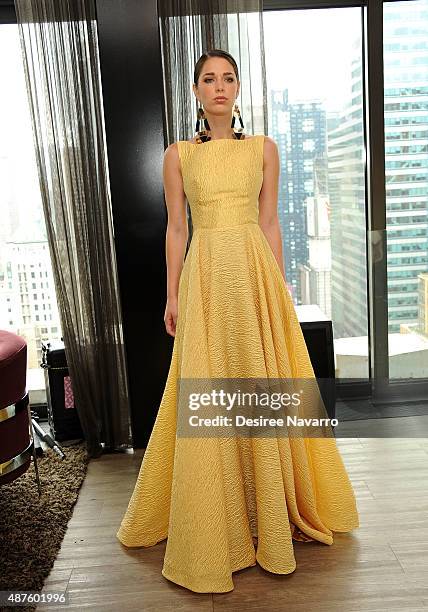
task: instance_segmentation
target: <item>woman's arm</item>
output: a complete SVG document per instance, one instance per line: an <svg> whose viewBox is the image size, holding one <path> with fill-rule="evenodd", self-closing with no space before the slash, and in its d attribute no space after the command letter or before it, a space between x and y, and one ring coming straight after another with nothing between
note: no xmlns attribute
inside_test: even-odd
<svg viewBox="0 0 428 612"><path fill-rule="evenodd" d="M279 164L279 156L277 146L274 140L266 136L264 142L263 184L259 197L259 224L269 243L282 274L284 281L286 281L283 261L282 238L277 209L278 198Z"/></svg>
<svg viewBox="0 0 428 612"><path fill-rule="evenodd" d="M168 214L168 220L166 234L167 289L167 302L164 321L169 334L174 336L177 317L178 287L185 256L188 237L188 228L186 210L186 197L184 191L177 144L175 143L168 146L164 153L163 176L165 198Z"/></svg>

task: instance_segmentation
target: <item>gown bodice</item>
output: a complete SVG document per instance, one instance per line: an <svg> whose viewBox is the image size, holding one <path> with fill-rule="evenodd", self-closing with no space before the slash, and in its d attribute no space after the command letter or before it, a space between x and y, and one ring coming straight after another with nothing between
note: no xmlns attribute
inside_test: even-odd
<svg viewBox="0 0 428 612"><path fill-rule="evenodd" d="M183 141L177 141L184 189L190 207L194 232L200 229L224 228L238 225L258 223L258 198L263 182L263 160L264 134L242 139L218 139L199 144Z"/></svg>

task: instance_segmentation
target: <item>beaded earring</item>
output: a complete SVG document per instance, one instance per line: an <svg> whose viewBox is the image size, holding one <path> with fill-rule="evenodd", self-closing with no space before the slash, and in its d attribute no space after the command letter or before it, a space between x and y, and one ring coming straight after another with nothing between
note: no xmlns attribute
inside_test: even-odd
<svg viewBox="0 0 428 612"><path fill-rule="evenodd" d="M196 141L199 144L211 140L210 127L203 108L199 105L196 126L196 130L197 134Z"/></svg>
<svg viewBox="0 0 428 612"><path fill-rule="evenodd" d="M210 126L206 117L205 112L202 106L199 106L198 109L196 125L196 130L197 134L196 139L196 143L200 144L211 140ZM235 102L233 115L231 123L231 127L233 128L234 138L237 139L243 139L243 133L244 125L241 114L240 110L237 104ZM240 123L241 128L235 129L235 117L237 117Z"/></svg>
<svg viewBox="0 0 428 612"><path fill-rule="evenodd" d="M233 129L235 125L235 115L238 117L240 124L241 127L236 130L234 129L235 136L237 139L241 139L243 135L242 133L244 128L244 124L242 118L240 110L237 104L235 103L233 116L231 126Z"/></svg>

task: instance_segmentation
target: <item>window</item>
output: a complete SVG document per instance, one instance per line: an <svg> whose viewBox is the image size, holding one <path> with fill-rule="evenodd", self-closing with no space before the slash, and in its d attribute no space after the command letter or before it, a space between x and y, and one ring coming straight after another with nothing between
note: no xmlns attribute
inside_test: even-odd
<svg viewBox="0 0 428 612"><path fill-rule="evenodd" d="M264 11L267 79L268 83L270 134L275 141L285 143L287 148L286 156L281 152L281 176L278 205L283 238L284 263L287 281L296 307L308 304L317 305L333 323L337 377L368 377L367 359L368 343L366 238L364 144L361 9L357 7L344 8ZM275 128L280 124L279 116L288 117L281 132Z"/></svg>
<svg viewBox="0 0 428 612"><path fill-rule="evenodd" d="M35 155L18 29L17 24L0 24L0 55L2 59L0 117L0 327L24 337L27 341L28 369L27 381L30 394L45 389L43 371L39 366L40 334L48 331L41 332L39 314L45 301L52 303L51 318L53 325L51 339L61 338L61 330L55 292L51 288L55 284L47 282L53 277L47 242ZM44 279L46 297L34 291L28 295L28 289L36 290L39 277ZM43 401L43 394L38 393L37 401ZM10 304L11 312L5 305Z"/></svg>

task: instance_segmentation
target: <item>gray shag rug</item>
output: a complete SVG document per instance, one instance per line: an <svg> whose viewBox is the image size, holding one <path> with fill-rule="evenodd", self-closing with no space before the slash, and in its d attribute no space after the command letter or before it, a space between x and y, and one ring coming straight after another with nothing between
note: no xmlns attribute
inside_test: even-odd
<svg viewBox="0 0 428 612"><path fill-rule="evenodd" d="M23 475L13 482L0 487L0 590L27 591L41 591L44 583L52 568L67 529L67 525L78 497L78 493L85 477L89 460L85 443L64 447L65 459L61 460L59 456L50 449L46 450L43 457L38 458L38 463L42 492L39 498L33 464ZM36 606L28 606L25 610L35 610ZM13 609L23 610L23 607Z"/></svg>

